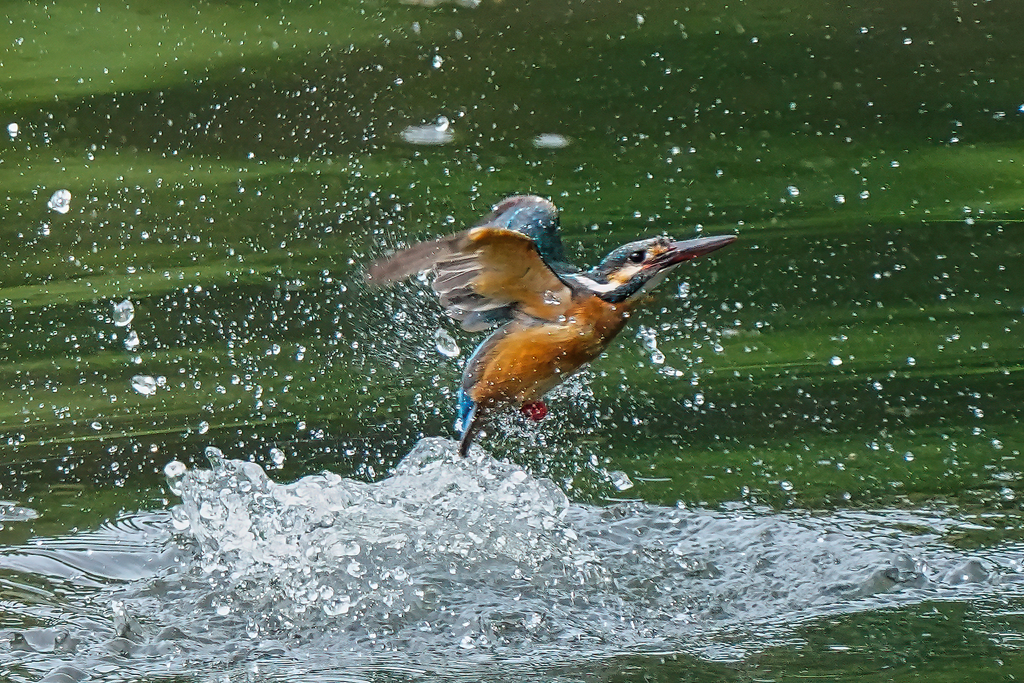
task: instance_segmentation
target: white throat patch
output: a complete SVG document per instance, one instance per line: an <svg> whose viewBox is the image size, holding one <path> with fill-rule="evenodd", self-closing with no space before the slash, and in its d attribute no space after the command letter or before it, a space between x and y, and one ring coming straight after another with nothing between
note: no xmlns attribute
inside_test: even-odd
<svg viewBox="0 0 1024 683"><path fill-rule="evenodd" d="M598 293L607 293L612 291L620 285L614 282L608 283L599 283L592 279L584 275L578 274L574 274L568 277L571 277L589 290Z"/></svg>

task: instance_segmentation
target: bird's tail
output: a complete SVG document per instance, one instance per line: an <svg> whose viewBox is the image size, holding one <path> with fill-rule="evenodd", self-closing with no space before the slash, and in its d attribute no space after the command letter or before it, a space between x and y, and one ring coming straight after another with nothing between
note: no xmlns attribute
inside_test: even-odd
<svg viewBox="0 0 1024 683"><path fill-rule="evenodd" d="M460 388L458 392L458 416L455 423L455 430L460 433L458 452L460 457L465 457L473 440L482 426L483 421L477 404Z"/></svg>

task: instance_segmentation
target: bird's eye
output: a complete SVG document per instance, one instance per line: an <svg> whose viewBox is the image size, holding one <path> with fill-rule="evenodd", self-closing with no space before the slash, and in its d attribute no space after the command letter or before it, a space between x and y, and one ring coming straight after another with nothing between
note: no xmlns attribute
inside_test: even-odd
<svg viewBox="0 0 1024 683"><path fill-rule="evenodd" d="M634 263L640 263L644 261L646 257L645 251L641 250L630 253L628 257L629 260Z"/></svg>

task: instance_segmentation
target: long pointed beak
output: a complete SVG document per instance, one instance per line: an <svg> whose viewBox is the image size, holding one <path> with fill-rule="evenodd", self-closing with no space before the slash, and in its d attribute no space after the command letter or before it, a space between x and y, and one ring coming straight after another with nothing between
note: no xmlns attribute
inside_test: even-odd
<svg viewBox="0 0 1024 683"><path fill-rule="evenodd" d="M665 266L673 265L700 257L724 247L738 239L736 235L722 235L718 236L708 237L672 242L668 251L665 252L659 260Z"/></svg>

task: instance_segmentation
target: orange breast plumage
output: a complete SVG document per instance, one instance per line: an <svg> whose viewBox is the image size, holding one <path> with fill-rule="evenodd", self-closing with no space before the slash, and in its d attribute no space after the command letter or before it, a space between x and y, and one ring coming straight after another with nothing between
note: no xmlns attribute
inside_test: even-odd
<svg viewBox="0 0 1024 683"><path fill-rule="evenodd" d="M625 322L625 307L612 305L595 298L571 305L562 320L551 322L518 321L510 324L478 351L473 360L473 366L467 368L463 388L476 403L490 407L535 401L599 355Z"/></svg>

